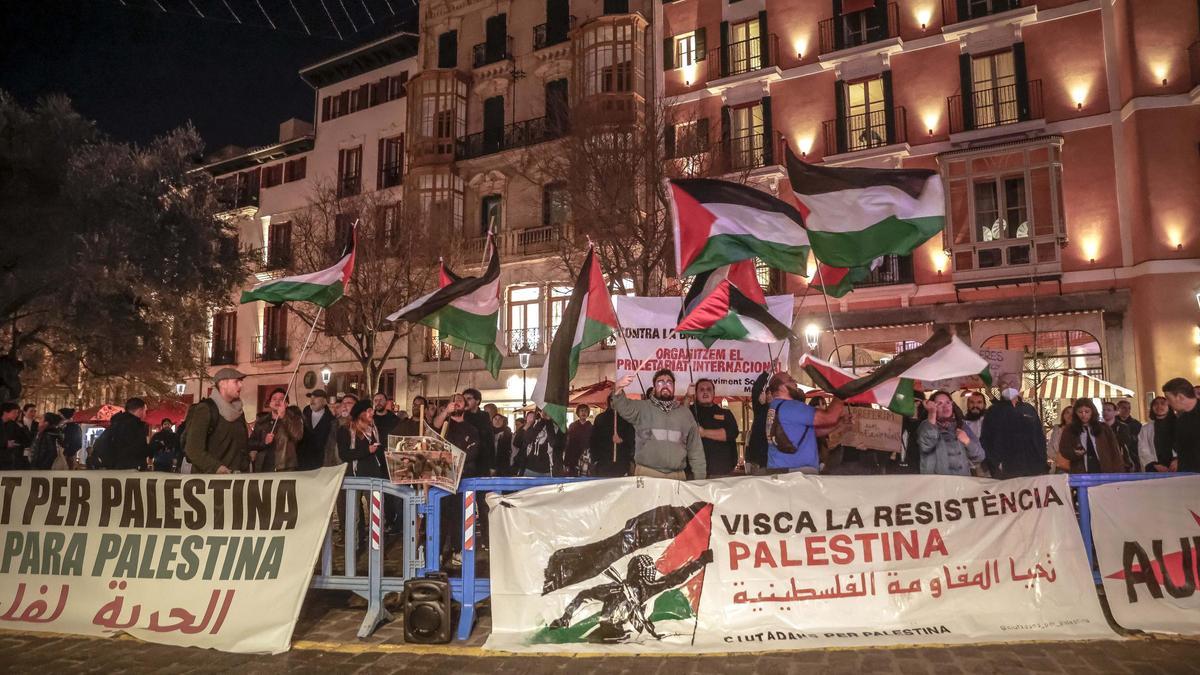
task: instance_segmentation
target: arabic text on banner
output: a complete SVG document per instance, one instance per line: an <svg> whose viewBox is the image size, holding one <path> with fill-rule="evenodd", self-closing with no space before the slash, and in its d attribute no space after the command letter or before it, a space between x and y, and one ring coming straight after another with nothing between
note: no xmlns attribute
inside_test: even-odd
<svg viewBox="0 0 1200 675"><path fill-rule="evenodd" d="M286 652L345 470L340 466L313 471L231 476L119 472L0 472L0 628L107 636L123 632L148 641L250 653Z"/></svg>
<svg viewBox="0 0 1200 675"><path fill-rule="evenodd" d="M492 536L491 573L493 630L486 648L516 651L718 652L878 645L1112 638L1092 583L1066 477L1051 476L1000 481L953 477L814 477L792 474L686 482L632 477L490 495Z"/></svg>

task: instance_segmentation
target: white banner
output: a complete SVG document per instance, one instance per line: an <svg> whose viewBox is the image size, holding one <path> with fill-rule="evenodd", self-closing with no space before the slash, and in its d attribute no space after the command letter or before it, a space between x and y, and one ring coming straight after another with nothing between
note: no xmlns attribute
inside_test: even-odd
<svg viewBox="0 0 1200 675"><path fill-rule="evenodd" d="M678 335L674 332L683 298L673 297L638 297L616 296L615 309L623 330L623 336L617 335L616 379L631 373L640 366L641 381L648 389L653 373L662 368L670 368L675 374L677 395L682 396L695 379L707 378L714 381L716 396L749 396L755 379L762 373L769 370L772 355L786 365L789 352L788 340L766 343L718 340L707 350L698 339ZM767 297L768 311L784 325L791 326L794 297L789 295ZM639 394L636 377L629 393Z"/></svg>
<svg viewBox="0 0 1200 675"><path fill-rule="evenodd" d="M1200 557L1200 475L1171 477L1103 485L1089 488L1094 543L1106 597L1115 621L1125 628L1149 631L1190 634L1200 633L1200 594L1196 594L1198 583L1197 562Z"/></svg>
<svg viewBox="0 0 1200 675"><path fill-rule="evenodd" d="M634 477L539 488L487 498L491 507L492 631L485 648L516 651L714 652L904 644L1113 638L1095 594L1065 475L1000 481L942 476L817 477L789 474L689 482Z"/></svg>
<svg viewBox="0 0 1200 675"><path fill-rule="evenodd" d="M233 652L276 653L286 651L319 554L319 548L345 471L341 466L312 471L228 476L99 471L0 472L0 628L107 636L123 632L148 641L172 645L207 647Z"/></svg>

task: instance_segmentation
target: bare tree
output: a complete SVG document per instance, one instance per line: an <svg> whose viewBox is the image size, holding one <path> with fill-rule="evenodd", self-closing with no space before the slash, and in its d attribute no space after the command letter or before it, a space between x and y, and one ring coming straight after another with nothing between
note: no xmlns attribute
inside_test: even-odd
<svg viewBox="0 0 1200 675"><path fill-rule="evenodd" d="M355 222L357 240L355 268L345 296L323 313L317 328L333 340L323 351L332 352L339 344L359 363L366 391L376 391L384 365L411 331L411 324L387 322L386 316L433 289L439 254L446 254L448 263L454 263L452 247L444 246L420 226L413 210L404 206L399 200L387 201L376 191L340 199L335 188L319 187L307 207L292 219L292 268L298 271L310 271L329 266L342 254ZM291 309L306 322L301 339L317 317L317 307L298 302Z"/></svg>

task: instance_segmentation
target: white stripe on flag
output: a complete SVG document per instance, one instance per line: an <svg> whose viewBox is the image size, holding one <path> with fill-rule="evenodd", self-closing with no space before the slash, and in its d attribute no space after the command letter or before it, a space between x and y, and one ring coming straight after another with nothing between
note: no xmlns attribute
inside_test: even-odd
<svg viewBox="0 0 1200 675"><path fill-rule="evenodd" d="M724 235L751 236L760 240L790 246L808 246L810 241L804 227L782 213L771 211L765 211L744 206L727 203L706 203L702 205L717 217L711 228L710 236Z"/></svg>
<svg viewBox="0 0 1200 675"><path fill-rule="evenodd" d="M806 218L806 225L810 230L835 233L856 232L866 229L892 216L903 219L945 216L945 205L941 180L936 176L929 176L919 199L915 199L903 191L891 186L876 186L810 195L795 193L796 197L808 207L811 212Z"/></svg>

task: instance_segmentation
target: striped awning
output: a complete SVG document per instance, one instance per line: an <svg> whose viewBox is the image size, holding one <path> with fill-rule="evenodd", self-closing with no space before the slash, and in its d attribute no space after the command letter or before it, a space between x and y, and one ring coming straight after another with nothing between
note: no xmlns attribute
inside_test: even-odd
<svg viewBox="0 0 1200 675"><path fill-rule="evenodd" d="M1037 388L1033 398L1048 400L1076 400L1080 398L1113 399L1134 397L1134 391L1074 370L1048 376Z"/></svg>

